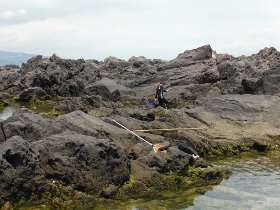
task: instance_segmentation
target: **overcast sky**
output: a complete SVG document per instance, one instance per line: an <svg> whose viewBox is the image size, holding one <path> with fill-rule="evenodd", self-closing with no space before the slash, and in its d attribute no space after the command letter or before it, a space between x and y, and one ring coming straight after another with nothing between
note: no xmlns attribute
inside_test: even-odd
<svg viewBox="0 0 280 210"><path fill-rule="evenodd" d="M49 56L54 53L63 58L76 59L81 58L103 60L111 55L126 60L133 56L145 56L145 58L170 60L174 58L180 53L208 44L219 53L227 53L234 56L251 55L266 47L274 47L280 51L280 0L274 0L0 0L0 50L5 51L38 54Z"/></svg>

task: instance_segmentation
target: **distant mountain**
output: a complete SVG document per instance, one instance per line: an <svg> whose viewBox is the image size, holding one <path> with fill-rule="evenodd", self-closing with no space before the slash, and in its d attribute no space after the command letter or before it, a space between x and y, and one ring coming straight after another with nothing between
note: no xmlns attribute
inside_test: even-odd
<svg viewBox="0 0 280 210"><path fill-rule="evenodd" d="M35 54L29 54L25 53L13 52L0 51L0 66L3 66L13 64L20 66L22 65L22 63L26 62L31 58L37 55Z"/></svg>

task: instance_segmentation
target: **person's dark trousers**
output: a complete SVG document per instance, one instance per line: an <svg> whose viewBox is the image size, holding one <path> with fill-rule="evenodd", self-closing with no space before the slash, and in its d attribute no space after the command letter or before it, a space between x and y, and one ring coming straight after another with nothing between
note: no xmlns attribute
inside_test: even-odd
<svg viewBox="0 0 280 210"><path fill-rule="evenodd" d="M168 108L167 107L169 104L169 102L164 98L160 99L158 99L159 103L160 106L164 108Z"/></svg>

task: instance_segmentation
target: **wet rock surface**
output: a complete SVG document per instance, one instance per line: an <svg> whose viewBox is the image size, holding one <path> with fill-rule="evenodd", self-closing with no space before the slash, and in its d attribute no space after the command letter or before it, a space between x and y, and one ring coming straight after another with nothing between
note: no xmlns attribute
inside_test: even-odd
<svg viewBox="0 0 280 210"><path fill-rule="evenodd" d="M177 176L183 176L191 165L207 169L205 176L212 178L221 174L202 158L196 159L177 148L170 147L166 154L161 152L155 153L150 145L113 122L114 119L132 131L137 130L152 130L150 131L135 131L139 136L152 144L159 144L166 146L173 142L184 142L196 149L201 156L234 154L252 149L262 151L279 143L280 137L278 112L280 111L279 84L280 53L274 48L266 48L251 56L234 57L227 54L216 54L213 58L213 50L209 44L195 49L185 51L172 60L168 61L133 56L127 61L113 57L109 57L103 61L63 59L54 54L50 58L34 57L20 67L16 66L0 67L0 88L2 101L9 96L21 101L29 101L35 98L56 99L55 109L65 114L52 120L27 110L19 110L6 120L1 120L0 141L0 196L3 201L15 199L22 191L27 198L35 191L43 193L51 189L50 182L56 182L82 192L99 194L107 198L114 197L120 192L125 195L147 191L146 186L153 186L153 181L162 179L170 172ZM150 99L154 100L156 88L161 80L173 88L164 95L171 102L169 110L158 106L154 108L145 103ZM132 178L137 180L132 184L128 183ZM182 128L177 130L167 130L173 128Z"/></svg>

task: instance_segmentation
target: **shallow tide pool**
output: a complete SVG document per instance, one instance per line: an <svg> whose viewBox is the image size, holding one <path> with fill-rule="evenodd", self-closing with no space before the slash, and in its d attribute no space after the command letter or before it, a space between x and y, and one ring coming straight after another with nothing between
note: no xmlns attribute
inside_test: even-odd
<svg viewBox="0 0 280 210"><path fill-rule="evenodd" d="M31 111L35 113L48 112L52 110L54 106L52 105L38 105L34 103L25 103L23 102L19 103L15 103L9 102L12 104L8 107L3 108L5 109L0 109L0 117L2 120L6 120L8 118L13 115L14 112L23 108L25 109L27 108Z"/></svg>
<svg viewBox="0 0 280 210"><path fill-rule="evenodd" d="M7 107L5 109L1 110L0 111L0 118L4 120L5 120L11 116L12 116L12 114L18 109L14 107Z"/></svg>
<svg viewBox="0 0 280 210"><path fill-rule="evenodd" d="M220 160L215 163L216 167L225 167L229 168L233 171L233 175L228 179L223 181L211 190L202 195L195 198L192 206L187 207L184 209L247 209L280 209L280 151L273 151L271 152L263 153L256 155L249 155L251 156L236 159L234 158L227 159L226 161Z"/></svg>
<svg viewBox="0 0 280 210"><path fill-rule="evenodd" d="M229 210L250 209L280 209L280 151L272 151L270 152L249 154L238 157L225 158L220 160L212 161L215 167L223 167L230 168L233 172L229 179L223 180L219 183L214 183L206 187L204 186L196 187L192 189L184 190L180 189L169 192L167 191L155 196L149 196L136 199L131 199L119 201L114 200L105 202L95 209L146 210L158 209L167 210L171 209L192 210L204 210L225 209Z"/></svg>

